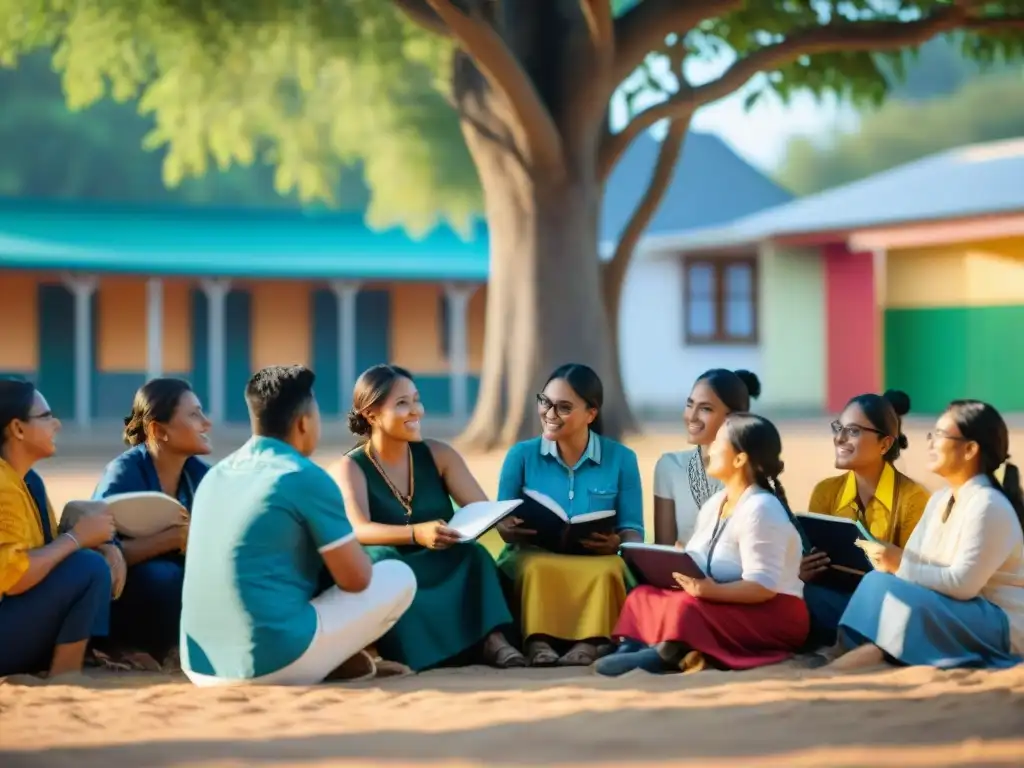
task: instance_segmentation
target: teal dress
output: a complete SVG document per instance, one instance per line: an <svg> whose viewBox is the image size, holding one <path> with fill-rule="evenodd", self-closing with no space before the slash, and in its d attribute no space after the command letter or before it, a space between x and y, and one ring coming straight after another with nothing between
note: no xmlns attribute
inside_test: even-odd
<svg viewBox="0 0 1024 768"><path fill-rule="evenodd" d="M382 657L406 664L416 672L435 667L458 656L484 639L495 630L512 623L494 559L484 547L476 542L456 545L444 550L429 550L417 545L397 546L378 545L364 547L372 561L401 560L414 571L417 582L417 593L411 606L391 630L378 641L377 647ZM371 522L392 525L418 524L435 520L448 520L454 515L451 499L427 443L411 443L414 478L414 493L411 519L361 446L348 454L361 468L366 478Z"/></svg>

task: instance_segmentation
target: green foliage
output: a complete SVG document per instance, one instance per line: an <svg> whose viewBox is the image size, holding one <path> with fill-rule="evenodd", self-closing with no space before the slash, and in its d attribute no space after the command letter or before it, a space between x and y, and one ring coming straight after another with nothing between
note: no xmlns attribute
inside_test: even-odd
<svg viewBox="0 0 1024 768"><path fill-rule="evenodd" d="M414 232L427 231L439 215L465 227L479 206L479 187L454 115L439 87L439 75L451 57L448 44L410 25L386 1L350 0L346 2L153 0L142 4L126 0L0 0L0 58L10 66L26 53L41 47L52 48L54 66L61 72L69 106L79 110L109 95L123 102L138 97L140 112L153 117L154 128L145 139L146 149L166 148L162 177L172 187L213 170L264 162L275 166L275 186L282 195L294 190L303 201L336 201L335 194L343 169L360 161L373 195L367 215L371 224L382 226L401 221Z"/></svg>
<svg viewBox="0 0 1024 768"><path fill-rule="evenodd" d="M166 149L162 176L172 186L211 170L265 163L275 167L275 186L281 194L293 191L303 200L333 200L342 170L361 160L372 197L367 217L376 225L399 223L422 233L441 216L464 228L480 206L479 184L446 95L453 47L408 22L387 0L97 0L0 0L0 61L12 64L31 50L48 49L63 77L68 102L74 109L94 104L108 94L123 102L138 98L141 111L155 120L144 146ZM663 30L683 36L690 59L728 64L814 27L844 21L909 21L950 6L949 0L749 0L737 11L701 22L695 30ZM906 63L902 53L835 50L797 58L758 78L752 92L772 90L784 97L801 89L880 104ZM1024 56L1024 34L1012 30L989 35L963 34L959 39L968 58L987 64ZM507 40L542 32L531 28L515 0L504 0L506 20L523 28L503 31ZM1024 0L996 0L977 5L986 14L1024 13ZM545 45L569 51L575 30L568 25L561 31L544 29ZM610 0L617 16L648 0ZM677 86L671 78L651 78L655 88L671 91ZM566 60L568 71L585 64Z"/></svg>
<svg viewBox="0 0 1024 768"><path fill-rule="evenodd" d="M822 146L805 136L793 139L787 149L786 157L777 175L780 182L798 194L808 194L853 181L938 152L967 144L1024 136L1024 69L1018 68L1017 72L989 76L970 81L952 95L921 101L891 100L876 111L865 114L857 130L840 136L832 143Z"/></svg>

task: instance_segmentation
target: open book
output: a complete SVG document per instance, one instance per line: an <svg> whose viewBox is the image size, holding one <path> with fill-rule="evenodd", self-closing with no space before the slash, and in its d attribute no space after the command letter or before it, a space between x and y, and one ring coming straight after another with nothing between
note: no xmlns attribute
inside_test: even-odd
<svg viewBox="0 0 1024 768"><path fill-rule="evenodd" d="M447 523L447 527L459 533L463 542L475 541L481 536L510 514L523 503L519 499L508 501L482 501L472 503L458 509Z"/></svg>
<svg viewBox="0 0 1024 768"><path fill-rule="evenodd" d="M581 543L593 533L609 534L615 531L616 510L600 510L571 517L555 500L539 492L527 489L523 493L522 505L515 510L515 515L523 520L522 528L536 531L536 535L531 538L531 543L552 552L563 554L591 554Z"/></svg>
<svg viewBox="0 0 1024 768"><path fill-rule="evenodd" d="M846 591L852 591L867 572L874 568L865 552L857 541L878 542L860 521L841 517L804 512L795 514L813 547L826 553L830 559L830 568L817 579L816 583Z"/></svg>
<svg viewBox="0 0 1024 768"><path fill-rule="evenodd" d="M702 579L706 577L703 571L690 554L674 546L629 542L624 542L621 546L621 554L633 574L640 583L664 589L679 588L672 574L677 573L697 579Z"/></svg>

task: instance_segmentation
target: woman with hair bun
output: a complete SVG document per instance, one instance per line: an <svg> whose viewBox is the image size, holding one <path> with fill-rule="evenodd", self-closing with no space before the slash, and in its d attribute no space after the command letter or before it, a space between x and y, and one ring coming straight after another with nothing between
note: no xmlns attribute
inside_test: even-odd
<svg viewBox="0 0 1024 768"><path fill-rule="evenodd" d="M640 667L651 672L696 671L708 665L728 669L747 669L780 662L790 657L805 642L810 622L798 573L802 550L801 538L778 476L783 472L781 437L769 420L747 413L730 413L709 450L708 473L724 486L701 507L695 531L685 548L706 576L700 579L674 574L679 588L670 590L641 585L630 594L614 632L615 637L647 645L642 650L617 652L598 661L597 672L614 677Z"/></svg>
<svg viewBox="0 0 1024 768"><path fill-rule="evenodd" d="M898 549L905 547L924 511L930 495L925 488L896 469L894 463L909 443L902 431L902 419L911 409L911 400L905 392L889 389L883 395L863 394L852 398L838 418L831 423L835 453L835 467L845 472L819 482L811 494L808 511L816 514L837 516L861 521L876 540L885 544L892 558ZM835 644L838 622L856 586L834 583L828 586L817 582L829 569L829 560L825 552L811 551L804 558L801 567L801 577L806 583L804 594L811 616L811 632L808 645L811 649Z"/></svg>
<svg viewBox="0 0 1024 768"><path fill-rule="evenodd" d="M1011 667L1023 662L1024 648L1024 504L1018 469L1010 463L1008 426L995 408L977 400L961 400L952 402L929 435L929 469L944 479L950 486L932 495L921 519L903 550L888 550L861 581L840 621L840 649L854 649L831 664L840 671L877 664L885 659L906 665L925 665L943 668L968 667Z"/></svg>
<svg viewBox="0 0 1024 768"><path fill-rule="evenodd" d="M95 500L128 492L156 491L175 498L190 512L196 490L210 468L200 457L212 452L209 437L211 424L189 382L175 378L156 378L145 383L135 394L131 412L124 420L124 442L130 447L107 465L93 495ZM189 527L187 522L153 535L134 539L122 538L121 543L128 569L124 590L112 608L110 633L106 643L115 651L140 651L158 662L168 659L171 667L176 663L171 652L178 647L185 551Z"/></svg>
<svg viewBox="0 0 1024 768"><path fill-rule="evenodd" d="M693 532L699 510L712 495L721 489L720 483L707 475L708 449L728 415L733 412L749 412L752 399L759 397L761 388L757 375L745 370L710 369L696 380L687 399L683 417L691 449L667 453L660 457L654 469L654 501L655 543L669 545L688 541Z"/></svg>
<svg viewBox="0 0 1024 768"><path fill-rule="evenodd" d="M470 653L499 668L526 666L524 656L507 640L504 630L513 620L505 600L494 558L480 543L462 543L446 523L453 515L452 499L460 506L487 499L462 457L446 443L421 437L421 420L425 411L411 373L397 366L379 364L365 371L356 382L348 423L351 432L361 438L361 444L343 457L332 471L344 497L346 512L358 539L373 562L397 559L412 567L418 586L412 605L376 646L382 656L419 671L458 661L470 661Z"/></svg>

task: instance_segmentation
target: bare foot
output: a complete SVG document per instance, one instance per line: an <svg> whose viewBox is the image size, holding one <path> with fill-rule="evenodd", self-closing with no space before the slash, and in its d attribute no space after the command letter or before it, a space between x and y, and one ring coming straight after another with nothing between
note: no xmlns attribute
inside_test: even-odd
<svg viewBox="0 0 1024 768"><path fill-rule="evenodd" d="M884 653L878 646L868 643L840 656L826 666L825 669L837 672L845 672L880 665L884 660Z"/></svg>

